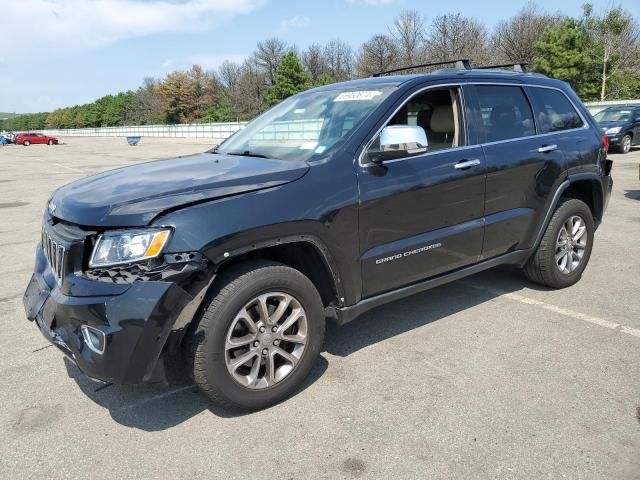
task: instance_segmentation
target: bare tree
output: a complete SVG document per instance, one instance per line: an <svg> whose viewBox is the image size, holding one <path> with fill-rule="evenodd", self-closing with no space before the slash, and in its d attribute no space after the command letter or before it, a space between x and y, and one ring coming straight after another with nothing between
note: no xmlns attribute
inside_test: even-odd
<svg viewBox="0 0 640 480"><path fill-rule="evenodd" d="M224 60L220 65L218 69L218 76L220 81L225 88L229 90L236 88L241 74L241 66L235 62L228 60Z"/></svg>
<svg viewBox="0 0 640 480"><path fill-rule="evenodd" d="M425 36L425 21L422 15L416 10L407 10L402 12L396 17L392 26L389 30L392 38L396 41L403 65L404 67L418 63L422 60L423 45Z"/></svg>
<svg viewBox="0 0 640 480"><path fill-rule="evenodd" d="M241 69L241 74L238 81L238 95L237 110L241 118L248 119L252 118L258 114L264 109L266 94L268 88L266 76L260 63L255 57L250 57L243 62Z"/></svg>
<svg viewBox="0 0 640 480"><path fill-rule="evenodd" d="M497 24L491 39L492 50L498 54L501 60L512 62L523 62L532 63L536 55L535 45L542 35L546 28L556 26L561 17L557 15L551 15L542 11L534 2L529 2L520 12L513 17Z"/></svg>
<svg viewBox="0 0 640 480"><path fill-rule="evenodd" d="M352 78L354 65L354 58L353 51L348 44L340 40L333 40L325 45L323 53L327 64L329 74L335 81L343 81Z"/></svg>
<svg viewBox="0 0 640 480"><path fill-rule="evenodd" d="M257 49L255 53L255 59L257 60L257 64L262 70L266 74L269 84L273 84L276 71L281 59L287 51L287 46L285 42L277 38L273 37L257 43Z"/></svg>
<svg viewBox="0 0 640 480"><path fill-rule="evenodd" d="M427 51L429 58L434 61L446 61L461 58L469 58L480 64L491 60L488 45L488 35L486 27L475 19L457 14L446 14L436 17L432 23L428 40Z"/></svg>
<svg viewBox="0 0 640 480"><path fill-rule="evenodd" d="M593 14L593 6L587 3L583 6L584 10L584 23L592 39L592 52L595 57L600 59L602 65L601 76L600 99L604 100L610 96L619 96L619 89L623 84L618 85L609 83L609 79L625 72L633 72L640 68L640 29L633 16L618 7L610 9L599 16Z"/></svg>
<svg viewBox="0 0 640 480"><path fill-rule="evenodd" d="M239 106L241 102L240 99L240 91L239 87L242 74L242 67L235 62L228 60L224 60L218 69L218 77L224 89L226 96L226 103L238 121L241 116L241 112Z"/></svg>
<svg viewBox="0 0 640 480"><path fill-rule="evenodd" d="M399 56L397 46L389 36L379 34L374 36L362 45L358 55L356 65L359 76L366 76L393 68L397 63Z"/></svg>
<svg viewBox="0 0 640 480"><path fill-rule="evenodd" d="M329 70L322 46L318 44L312 44L302 53L302 63L306 71L313 83L317 83L323 75L327 74Z"/></svg>

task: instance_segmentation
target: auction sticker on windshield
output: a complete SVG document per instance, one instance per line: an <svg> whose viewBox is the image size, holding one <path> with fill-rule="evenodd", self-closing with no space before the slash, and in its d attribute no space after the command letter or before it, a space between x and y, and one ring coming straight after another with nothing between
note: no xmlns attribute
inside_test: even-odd
<svg viewBox="0 0 640 480"><path fill-rule="evenodd" d="M351 91L349 92L343 92L338 95L334 100L335 102L354 101L367 101L372 99L377 96L383 93L380 91Z"/></svg>

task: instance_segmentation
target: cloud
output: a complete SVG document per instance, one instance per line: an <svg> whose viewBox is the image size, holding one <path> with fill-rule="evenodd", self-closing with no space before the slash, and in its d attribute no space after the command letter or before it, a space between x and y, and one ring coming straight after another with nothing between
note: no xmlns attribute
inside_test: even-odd
<svg viewBox="0 0 640 480"><path fill-rule="evenodd" d="M243 54L238 54L230 53L226 54L208 53L200 53L189 56L187 59L190 65L197 64L204 68L206 70L211 70L216 69L226 60L232 61L240 64L247 56Z"/></svg>
<svg viewBox="0 0 640 480"><path fill-rule="evenodd" d="M353 5L360 5L379 6L383 6L392 4L395 0L346 0L347 3Z"/></svg>
<svg viewBox="0 0 640 480"><path fill-rule="evenodd" d="M278 30L279 33L283 34L287 33L290 29L300 29L308 27L311 21L310 17L301 15L297 15L290 18L284 19L280 22L280 27Z"/></svg>
<svg viewBox="0 0 640 480"><path fill-rule="evenodd" d="M22 0L7 2L2 7L2 36L5 41L4 47L11 51L18 49L25 51L46 48L49 55L62 55L112 44L126 39L166 32L209 29L233 16L252 12L267 0L46 0Z"/></svg>

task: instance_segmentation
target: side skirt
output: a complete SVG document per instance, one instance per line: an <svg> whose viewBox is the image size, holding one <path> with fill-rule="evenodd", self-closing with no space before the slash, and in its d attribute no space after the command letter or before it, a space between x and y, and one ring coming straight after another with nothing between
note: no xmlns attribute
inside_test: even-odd
<svg viewBox="0 0 640 480"><path fill-rule="evenodd" d="M363 299L354 305L340 308L330 307L324 310L327 317L335 319L338 325L343 325L355 319L367 311L384 304L407 297L474 274L502 264L510 264L523 265L531 254L533 250L519 250L505 254L438 276L368 298Z"/></svg>

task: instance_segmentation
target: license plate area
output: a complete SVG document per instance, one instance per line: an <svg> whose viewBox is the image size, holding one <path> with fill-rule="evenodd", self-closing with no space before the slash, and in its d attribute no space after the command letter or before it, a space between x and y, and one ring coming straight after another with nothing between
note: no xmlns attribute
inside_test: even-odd
<svg viewBox="0 0 640 480"><path fill-rule="evenodd" d="M33 275L26 290L23 298L23 302L27 316L30 321L33 321L43 308L44 305L50 295L50 290L46 287L41 286L36 275Z"/></svg>

